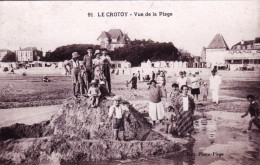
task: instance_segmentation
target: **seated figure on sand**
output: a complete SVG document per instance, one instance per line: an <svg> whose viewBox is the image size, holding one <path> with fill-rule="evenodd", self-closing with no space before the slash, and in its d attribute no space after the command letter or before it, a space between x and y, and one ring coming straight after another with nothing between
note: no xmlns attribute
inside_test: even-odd
<svg viewBox="0 0 260 165"><path fill-rule="evenodd" d="M109 115L110 120L113 119L112 123L113 125L113 139L115 140L119 140L118 133L119 135L119 131L122 132L122 136L123 136L122 140L125 140L124 131L124 120L123 122L124 116L125 116L127 111L129 111L128 107L125 106L121 104L121 98L118 96L114 96L113 101L114 99L114 105L113 105L110 107L108 117Z"/></svg>
<svg viewBox="0 0 260 165"><path fill-rule="evenodd" d="M100 89L98 88L97 84L98 83L94 80L91 81L91 86L88 91L88 95L90 99L91 103L90 106L93 107L97 107L99 103L99 99L101 95Z"/></svg>

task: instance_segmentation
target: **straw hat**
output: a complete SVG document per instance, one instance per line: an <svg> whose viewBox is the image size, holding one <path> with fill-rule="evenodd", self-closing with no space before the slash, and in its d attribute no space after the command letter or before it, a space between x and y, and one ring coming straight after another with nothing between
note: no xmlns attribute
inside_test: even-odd
<svg viewBox="0 0 260 165"><path fill-rule="evenodd" d="M81 56L77 53L77 52L73 52L72 54L72 58L76 58Z"/></svg>
<svg viewBox="0 0 260 165"><path fill-rule="evenodd" d="M95 50L95 51L94 55L101 54L101 51L99 50Z"/></svg>
<svg viewBox="0 0 260 165"><path fill-rule="evenodd" d="M97 83L96 80L92 80L90 84L96 84Z"/></svg>

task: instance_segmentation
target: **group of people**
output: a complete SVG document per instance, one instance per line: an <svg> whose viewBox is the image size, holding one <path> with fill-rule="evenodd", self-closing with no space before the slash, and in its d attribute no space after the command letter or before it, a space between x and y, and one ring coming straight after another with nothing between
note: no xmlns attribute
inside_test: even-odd
<svg viewBox="0 0 260 165"><path fill-rule="evenodd" d="M159 121L161 123L166 123L165 126L166 133L171 133L174 131L180 136L190 136L194 128L193 125L193 116L195 109L196 104L194 100L198 100L198 96L201 92L203 96L203 101L207 100L208 90L207 83L202 81L196 77L196 73L192 73L192 77L188 80L182 71L178 74L180 75L177 79L172 85L172 91L170 92L169 99L167 99L167 92L165 87L166 81L164 72L160 72L160 73L157 77L154 75L153 79L150 81L148 89L149 91L149 115L153 122L153 125L156 125L156 121ZM215 103L218 104L218 93L219 87L221 83L221 79L219 75L216 75L216 70L212 70L212 75L210 78L210 89L212 90L213 102L217 102ZM192 98L187 92L191 89Z"/></svg>
<svg viewBox="0 0 260 165"><path fill-rule="evenodd" d="M71 74L73 85L73 93L75 97L82 96L86 96L90 97L91 102L91 106L94 107L98 106L100 97L103 97L111 94L111 85L110 70L112 63L111 59L107 53L107 49L103 49L101 50L97 49L93 55L93 51L94 52L92 47L88 47L86 56L84 54L82 65L79 60L80 56L77 52L72 52L72 59L68 61L65 61L63 65L66 72L70 72ZM69 70L68 67L66 67L69 66Z"/></svg>

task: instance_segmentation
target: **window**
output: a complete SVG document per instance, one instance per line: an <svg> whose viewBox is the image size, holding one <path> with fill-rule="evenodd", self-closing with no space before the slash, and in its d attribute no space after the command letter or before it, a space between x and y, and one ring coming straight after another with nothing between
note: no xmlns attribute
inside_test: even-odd
<svg viewBox="0 0 260 165"><path fill-rule="evenodd" d="M234 59L233 64L242 64L242 60L235 60Z"/></svg>
<svg viewBox="0 0 260 165"><path fill-rule="evenodd" d="M243 64L249 64L249 60L245 60L244 59Z"/></svg>

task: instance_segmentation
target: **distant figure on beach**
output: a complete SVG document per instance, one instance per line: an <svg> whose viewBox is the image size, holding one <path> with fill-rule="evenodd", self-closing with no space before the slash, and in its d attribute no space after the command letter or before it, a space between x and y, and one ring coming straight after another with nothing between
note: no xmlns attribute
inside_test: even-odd
<svg viewBox="0 0 260 165"><path fill-rule="evenodd" d="M210 84L210 89L212 92L212 101L216 103L217 105L219 102L219 92L221 81L221 79L219 75L216 75L216 71L217 72L214 68L212 71L212 75L209 80Z"/></svg>
<svg viewBox="0 0 260 165"><path fill-rule="evenodd" d="M252 130L251 129L253 122L258 128L260 131L260 119L258 118L259 114L259 110L258 105L255 100L255 97L253 95L249 95L248 94L247 99L249 103L249 105L248 109L245 114L240 117L242 118L248 115L248 113L250 113L251 119L249 122L248 130Z"/></svg>
<svg viewBox="0 0 260 165"><path fill-rule="evenodd" d="M178 135L181 136L190 136L192 131L194 130L193 119L194 112L195 110L195 105L194 101L192 97L188 95L188 91L189 89L187 85L183 85L181 88L181 90L182 94L177 98L174 104L174 107L175 111L178 115L177 123L177 127Z"/></svg>
<svg viewBox="0 0 260 165"><path fill-rule="evenodd" d="M129 82L129 83L133 82L132 83L131 89L137 89L137 78L134 72L133 75L130 81Z"/></svg>
<svg viewBox="0 0 260 165"><path fill-rule="evenodd" d="M71 73L73 85L73 93L76 98L79 95L80 91L80 85L81 81L79 80L81 80L80 75L80 68L79 59L80 55L76 52L73 52L72 55L72 59L66 62L66 64L64 61L64 67L66 71L68 71L66 67L68 65L73 69L71 69ZM77 86L77 90L76 92L76 88Z"/></svg>
<svg viewBox="0 0 260 165"><path fill-rule="evenodd" d="M184 77L184 74L181 70L179 73L179 76L176 81L179 86L179 88L180 90L183 85L187 85L187 79L188 78Z"/></svg>
<svg viewBox="0 0 260 165"><path fill-rule="evenodd" d="M113 130L113 139L115 140L119 140L119 135L118 137L119 131L122 132L122 136L123 136L122 140L125 140L124 131L124 116L125 116L127 111L129 111L129 109L125 106L122 105L120 101L121 101L121 98L119 96L115 96L113 99L114 101L114 105L113 105L109 108L109 112L108 115L111 121L112 118Z"/></svg>
<svg viewBox="0 0 260 165"><path fill-rule="evenodd" d="M43 82L50 82L50 80L45 74L42 79Z"/></svg>
<svg viewBox="0 0 260 165"><path fill-rule="evenodd" d="M199 81L198 77L197 77L195 72L192 72L192 77L190 78L191 88L191 94L192 94L195 101L198 101L198 96L200 93L200 88Z"/></svg>
<svg viewBox="0 0 260 165"><path fill-rule="evenodd" d="M137 76L137 77L140 82L141 78L140 71L138 71Z"/></svg>
<svg viewBox="0 0 260 165"><path fill-rule="evenodd" d="M201 87L201 92L203 99L203 101L207 101L208 91L208 86L206 82L204 82Z"/></svg>
<svg viewBox="0 0 260 165"><path fill-rule="evenodd" d="M128 91L128 84L129 84L128 80L126 80L125 85L125 86Z"/></svg>
<svg viewBox="0 0 260 165"><path fill-rule="evenodd" d="M154 126L155 126L157 120L158 121L159 119L160 123L161 123L165 115L164 108L164 107L161 100L162 94L161 90L159 86L156 86L157 82L155 80L151 80L149 84L148 91L149 89L149 117L150 117L152 121Z"/></svg>
<svg viewBox="0 0 260 165"><path fill-rule="evenodd" d="M152 76L151 76L153 81L154 79L155 81L155 76L156 76L153 70L152 72Z"/></svg>
<svg viewBox="0 0 260 165"><path fill-rule="evenodd" d="M109 93L111 93L111 82L110 69L112 66L112 62L110 57L107 53L107 49L103 49L102 52L101 60L102 62L102 71L106 79L107 84ZM124 73L124 70L123 71Z"/></svg>
<svg viewBox="0 0 260 165"><path fill-rule="evenodd" d="M85 77L86 76L85 80L86 79L87 81L85 83L86 88L88 89L92 79L93 79L93 71L92 67L93 63L92 59L93 53L93 49L92 47L88 47L87 49L87 53L83 58L83 63L82 63L86 73Z"/></svg>
<svg viewBox="0 0 260 165"><path fill-rule="evenodd" d="M101 92L97 85L97 82L94 80L91 81L91 86L88 91L88 95L90 99L91 103L90 106L93 107L97 107L99 103L99 99L101 95Z"/></svg>

